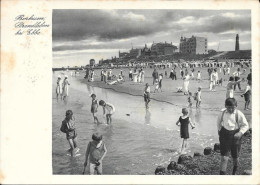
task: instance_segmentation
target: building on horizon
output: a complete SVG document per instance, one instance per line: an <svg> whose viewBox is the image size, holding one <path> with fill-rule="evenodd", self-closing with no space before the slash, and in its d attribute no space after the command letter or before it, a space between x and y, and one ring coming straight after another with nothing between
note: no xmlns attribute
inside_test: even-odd
<svg viewBox="0 0 260 185"><path fill-rule="evenodd" d="M132 48L129 53L129 56L135 58L137 58L141 56L141 49L135 48L137 49L134 49Z"/></svg>
<svg viewBox="0 0 260 185"><path fill-rule="evenodd" d="M165 40L165 43L159 42L161 43L153 43L151 47L151 55L171 55L177 51L175 50L179 49L175 46L171 44L173 43L167 43Z"/></svg>
<svg viewBox="0 0 260 185"><path fill-rule="evenodd" d="M192 37L191 38L181 37L180 41L179 52L182 53L200 54L208 54L207 39L208 38L202 37L196 37L192 35Z"/></svg>
<svg viewBox="0 0 260 185"><path fill-rule="evenodd" d="M128 55L130 54L127 52L120 52L120 49L119 51L119 56L120 60L122 58L124 58Z"/></svg>
<svg viewBox="0 0 260 185"><path fill-rule="evenodd" d="M240 35L236 34L236 38L235 51L239 51L239 36Z"/></svg>

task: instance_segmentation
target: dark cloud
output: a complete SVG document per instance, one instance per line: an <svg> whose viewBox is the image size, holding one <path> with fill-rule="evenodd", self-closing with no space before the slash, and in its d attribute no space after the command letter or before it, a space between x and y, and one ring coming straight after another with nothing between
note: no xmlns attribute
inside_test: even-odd
<svg viewBox="0 0 260 185"><path fill-rule="evenodd" d="M113 42L119 39L123 39L141 37L146 37L152 40L154 36L164 32L172 32L168 40L176 40L173 36L177 36L182 34L205 33L205 34L209 33L218 34L234 30L238 32L251 31L251 14L250 10L148 10L88 10L53 10L53 42L56 43L63 42L78 41L74 46L66 45L53 47L53 51L90 49L121 48L126 48L125 44L115 43ZM92 41L94 38L105 43L102 45L85 45L79 41L91 39ZM192 18L190 23L181 23L180 20L188 17ZM230 36L226 34L227 35L221 35L222 38ZM204 22L200 23L201 18Z"/></svg>
<svg viewBox="0 0 260 185"><path fill-rule="evenodd" d="M129 38L133 37L138 36L148 35L161 30L167 27L167 25L163 25L159 26L152 20L134 19L136 18L131 19L131 15L127 17L118 15L114 15L109 12L97 10L53 10L53 41L71 41L82 40L87 39L92 37L96 37L100 40L112 40L116 39Z"/></svg>

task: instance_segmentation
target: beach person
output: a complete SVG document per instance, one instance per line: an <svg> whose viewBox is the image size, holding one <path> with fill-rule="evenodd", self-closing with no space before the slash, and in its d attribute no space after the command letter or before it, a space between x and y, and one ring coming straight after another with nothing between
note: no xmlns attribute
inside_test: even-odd
<svg viewBox="0 0 260 185"><path fill-rule="evenodd" d="M104 70L102 68L100 73L101 79L102 82L104 79Z"/></svg>
<svg viewBox="0 0 260 185"><path fill-rule="evenodd" d="M163 76L162 72L159 76L159 84L158 91L160 89L162 93L162 84Z"/></svg>
<svg viewBox="0 0 260 185"><path fill-rule="evenodd" d="M236 82L235 83L234 78L232 75L229 79L229 83L228 81L227 85L226 89L227 87L226 98L233 98L234 96L234 90L233 86L241 81L242 80L240 80Z"/></svg>
<svg viewBox="0 0 260 185"><path fill-rule="evenodd" d="M190 75L188 74L184 77L183 82L183 87L184 95L187 95L189 90L189 85Z"/></svg>
<svg viewBox="0 0 260 185"><path fill-rule="evenodd" d="M251 81L252 83L252 69L250 69L250 72L247 77L248 82Z"/></svg>
<svg viewBox="0 0 260 185"><path fill-rule="evenodd" d="M94 122L95 123L99 123L98 119L96 115L98 107L98 102L96 98L96 95L95 94L91 94L92 101L91 108L91 113L93 114Z"/></svg>
<svg viewBox="0 0 260 185"><path fill-rule="evenodd" d="M159 81L160 80L156 79L154 85L155 85L154 94L156 91L159 92Z"/></svg>
<svg viewBox="0 0 260 185"><path fill-rule="evenodd" d="M107 83L107 79L108 73L105 69L103 72L103 77L104 83Z"/></svg>
<svg viewBox="0 0 260 185"><path fill-rule="evenodd" d="M101 135L98 133L94 133L92 136L92 141L89 142L87 148L86 152L85 157L84 167L83 174L85 173L85 169L88 164L89 164L89 169L90 175L94 175L96 170L98 175L102 175L102 162L105 156L106 156L107 150L105 144L102 139L102 135Z"/></svg>
<svg viewBox="0 0 260 185"><path fill-rule="evenodd" d="M251 97L251 81L248 81L248 83L244 92L241 96L242 98L244 96L245 101L245 105L244 110L249 110L249 106Z"/></svg>
<svg viewBox="0 0 260 185"><path fill-rule="evenodd" d="M180 69L181 78L183 79L184 73L183 69Z"/></svg>
<svg viewBox="0 0 260 185"><path fill-rule="evenodd" d="M86 71L85 76L84 78L88 80L89 76L89 69L87 67Z"/></svg>
<svg viewBox="0 0 260 185"><path fill-rule="evenodd" d="M123 72L121 68L120 72L121 76L123 76Z"/></svg>
<svg viewBox="0 0 260 185"><path fill-rule="evenodd" d="M170 77L173 81L173 70L172 68L170 74L169 79Z"/></svg>
<svg viewBox="0 0 260 185"><path fill-rule="evenodd" d="M182 113L183 115L179 117L178 121L176 123L177 126L180 126L180 134L181 138L183 138L182 148L181 149L181 153L183 153L187 147L187 140L189 137L189 126L190 124L193 130L195 127L195 126L191 121L191 120L188 115L188 113L189 113L187 108L183 108L182 111Z"/></svg>
<svg viewBox="0 0 260 185"><path fill-rule="evenodd" d="M153 86L155 83L156 79L160 78L159 77L159 75L156 69L155 68L152 74L153 80Z"/></svg>
<svg viewBox="0 0 260 185"><path fill-rule="evenodd" d="M90 79L89 80L90 82L94 82L94 70L92 68L90 75Z"/></svg>
<svg viewBox="0 0 260 185"><path fill-rule="evenodd" d="M167 71L165 69L165 76L167 79Z"/></svg>
<svg viewBox="0 0 260 185"><path fill-rule="evenodd" d="M125 80L123 78L119 73L119 75L118 79L107 83L109 85L113 85L121 83L121 82Z"/></svg>
<svg viewBox="0 0 260 185"><path fill-rule="evenodd" d="M146 83L144 91L144 98L146 109L150 108L149 107L150 97L150 87L148 83Z"/></svg>
<svg viewBox="0 0 260 185"><path fill-rule="evenodd" d="M194 79L194 73L195 69L193 67L191 70L191 79Z"/></svg>
<svg viewBox="0 0 260 185"><path fill-rule="evenodd" d="M136 83L138 82L138 73L136 68L132 74L133 76L133 82Z"/></svg>
<svg viewBox="0 0 260 185"><path fill-rule="evenodd" d="M107 125L112 124L112 115L115 111L115 109L114 105L113 105L109 103L104 102L106 101L100 100L99 103L99 105L103 107L103 115L106 115Z"/></svg>
<svg viewBox="0 0 260 185"><path fill-rule="evenodd" d="M201 87L198 87L198 89L196 93L194 95L194 99L196 102L196 108L200 107L201 101Z"/></svg>
<svg viewBox="0 0 260 185"><path fill-rule="evenodd" d="M227 69L227 73L229 76L230 72L230 67L228 65Z"/></svg>
<svg viewBox="0 0 260 185"><path fill-rule="evenodd" d="M217 71L217 69L214 69L212 73L211 71L210 80L210 89L209 87L210 90L215 91L215 89L217 81L218 76Z"/></svg>
<svg viewBox="0 0 260 185"><path fill-rule="evenodd" d="M219 115L217 121L217 125L220 144L221 161L220 164L220 175L225 175L227 167L229 155L230 151L233 159L233 170L232 174L235 175L238 167L238 161L241 145L241 138L245 132L249 129L249 126L247 121L243 113L240 111L236 109L237 105L237 101L233 98L227 98L225 101L225 109Z"/></svg>
<svg viewBox="0 0 260 185"><path fill-rule="evenodd" d="M141 73L142 69L140 69L137 76L137 82L140 83L141 83Z"/></svg>
<svg viewBox="0 0 260 185"><path fill-rule="evenodd" d="M130 69L129 74L129 80L132 81L133 80L132 73L132 69Z"/></svg>
<svg viewBox="0 0 260 185"><path fill-rule="evenodd" d="M200 83L201 79L201 72L199 70L197 73L197 79Z"/></svg>
<svg viewBox="0 0 260 185"><path fill-rule="evenodd" d="M141 72L141 83L144 83L145 73L143 69L142 68L140 74Z"/></svg>
<svg viewBox="0 0 260 185"><path fill-rule="evenodd" d="M108 74L108 80L112 80L112 71L113 70L109 69Z"/></svg>
<svg viewBox="0 0 260 185"><path fill-rule="evenodd" d="M192 107L192 93L190 91L188 94L188 106L191 107Z"/></svg>
<svg viewBox="0 0 260 185"><path fill-rule="evenodd" d="M233 74L235 78L236 83L238 80L239 80L242 73L241 72L239 67ZM240 82L234 85L234 90L236 90L236 86L237 84L240 91L241 89Z"/></svg>
<svg viewBox="0 0 260 185"><path fill-rule="evenodd" d="M173 73L172 81L173 80L177 80L176 70L174 66Z"/></svg>
<svg viewBox="0 0 260 185"><path fill-rule="evenodd" d="M66 133L66 137L69 143L70 147L70 149L68 150L71 154L72 158L79 150L79 148L77 148L77 134L75 124L75 118L73 116L73 112L71 110L67 110L66 113L65 118L62 122L62 124L60 130L64 133Z"/></svg>
<svg viewBox="0 0 260 185"><path fill-rule="evenodd" d="M69 95L69 86L70 84L68 80L68 76L66 74L65 77L63 81L62 88L62 92L63 100L65 100Z"/></svg>
<svg viewBox="0 0 260 185"><path fill-rule="evenodd" d="M56 95L57 99L58 99L59 94L62 100L62 81L60 76L58 76L57 82L56 93L57 97Z"/></svg>

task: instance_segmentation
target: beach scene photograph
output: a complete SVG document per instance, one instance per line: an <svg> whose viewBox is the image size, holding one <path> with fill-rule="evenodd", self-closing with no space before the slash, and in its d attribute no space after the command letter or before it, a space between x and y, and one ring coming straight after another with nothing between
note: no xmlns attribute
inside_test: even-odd
<svg viewBox="0 0 260 185"><path fill-rule="evenodd" d="M252 64L258 61L252 61L251 24L251 10L161 9L52 9L52 16L52 175L252 175L252 100L251 96L252 82Z"/></svg>

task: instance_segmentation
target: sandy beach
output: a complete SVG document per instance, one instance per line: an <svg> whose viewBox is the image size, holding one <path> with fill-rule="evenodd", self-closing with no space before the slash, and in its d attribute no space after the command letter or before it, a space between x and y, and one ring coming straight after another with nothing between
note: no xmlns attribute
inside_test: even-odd
<svg viewBox="0 0 260 185"><path fill-rule="evenodd" d="M107 145L108 153L104 160L104 174L154 174L154 170L158 165L167 166L169 162L178 159L180 147L182 141L179 135L179 128L175 124L181 114L181 109L188 106L187 96L182 93L177 93L176 87L182 86L183 80L180 79L179 71L177 69L177 76L178 80L172 80L166 77L163 78L163 92L151 94L151 102L148 112L145 108L143 97L144 84L138 84L128 80L128 69L123 69L123 75L126 76L125 83L114 85L108 85L100 81L100 70L95 70L95 82L88 82L84 77L84 73L82 70L78 76L70 76L70 72L55 72L53 76L53 174L81 174L87 142L91 140L92 133L97 132L101 133ZM196 128L190 131L190 136L187 154L193 156L194 152L202 152L205 147L213 147L218 141L216 122L217 116L224 105L227 81L223 81L223 86L218 86L216 92L209 91L208 75L205 68L201 68L203 81L190 80L190 91L194 93L198 86L202 87L202 103L199 109L195 109L195 102L193 102L193 107L189 109L191 118L196 124ZM66 152L68 144L64 135L59 130L61 122L67 109L71 109L75 114L77 122L78 137L81 155L75 159L71 159ZM94 124L90 109L91 100L90 96L93 92L97 95L98 101L102 99L111 103L116 107L116 112L113 116L113 123L111 127L107 127L103 124L99 125ZM56 100L55 90L57 75L69 75L70 89L70 94L67 102ZM238 101L238 107L246 116L251 126L251 110L243 111L244 99L240 96L243 92L236 90L235 97ZM145 83L152 84L152 69L145 68ZM102 111L100 107L97 116L101 121L105 121L102 117ZM114 69L112 74L117 75L120 73L120 69ZM245 88L246 82L241 82L242 89ZM242 79L247 76L249 69L247 69L247 73L243 74ZM224 80L229 79L227 75L222 77ZM159 69L159 72L164 74L165 70ZM151 84L151 92L155 89ZM171 69L166 69L169 76L170 70ZM231 72L235 71L234 67Z"/></svg>
<svg viewBox="0 0 260 185"><path fill-rule="evenodd" d="M95 87L98 87L107 89L111 89L115 91L129 94L137 96L143 96L144 87L147 82L151 87L151 99L157 101L166 102L173 105L180 107L188 107L187 96L177 92L177 87L183 87L183 81L181 77L179 68L176 69L177 75L177 80L173 80L169 78L171 68L161 69L156 70L164 75L162 88L163 92L153 93L155 87L152 84L152 75L153 69L147 68L144 69L145 73L145 83L142 84L129 81L128 76L129 69L123 68L123 74L125 77L125 82L120 84L112 85L108 85L101 81L100 80L100 70L95 70L95 82L89 82L83 78L81 81ZM196 80L190 80L189 90L194 94L197 91L198 87L202 87L202 101L200 109L204 109L214 111L219 111L224 108L224 104L226 92L226 85L231 74L237 70L238 66L231 68L230 75L225 75L218 70L219 79L222 78L223 80L223 84L216 87L216 92L209 91L209 84L207 68L195 68L194 76L195 78L198 70L202 73L202 79L200 83ZM238 89L234 92L234 96L238 103L238 109L242 111L246 116L251 126L251 110L247 111L244 111L244 99L240 96L243 92ZM247 85L246 78L249 72L249 68L246 68L246 72L242 75L241 74L241 79L245 78L245 82L241 82L241 87L243 91ZM120 74L120 69L113 69L113 74L116 75ZM167 71L168 76L165 78L165 71ZM195 109L195 102L193 102L193 109Z"/></svg>

